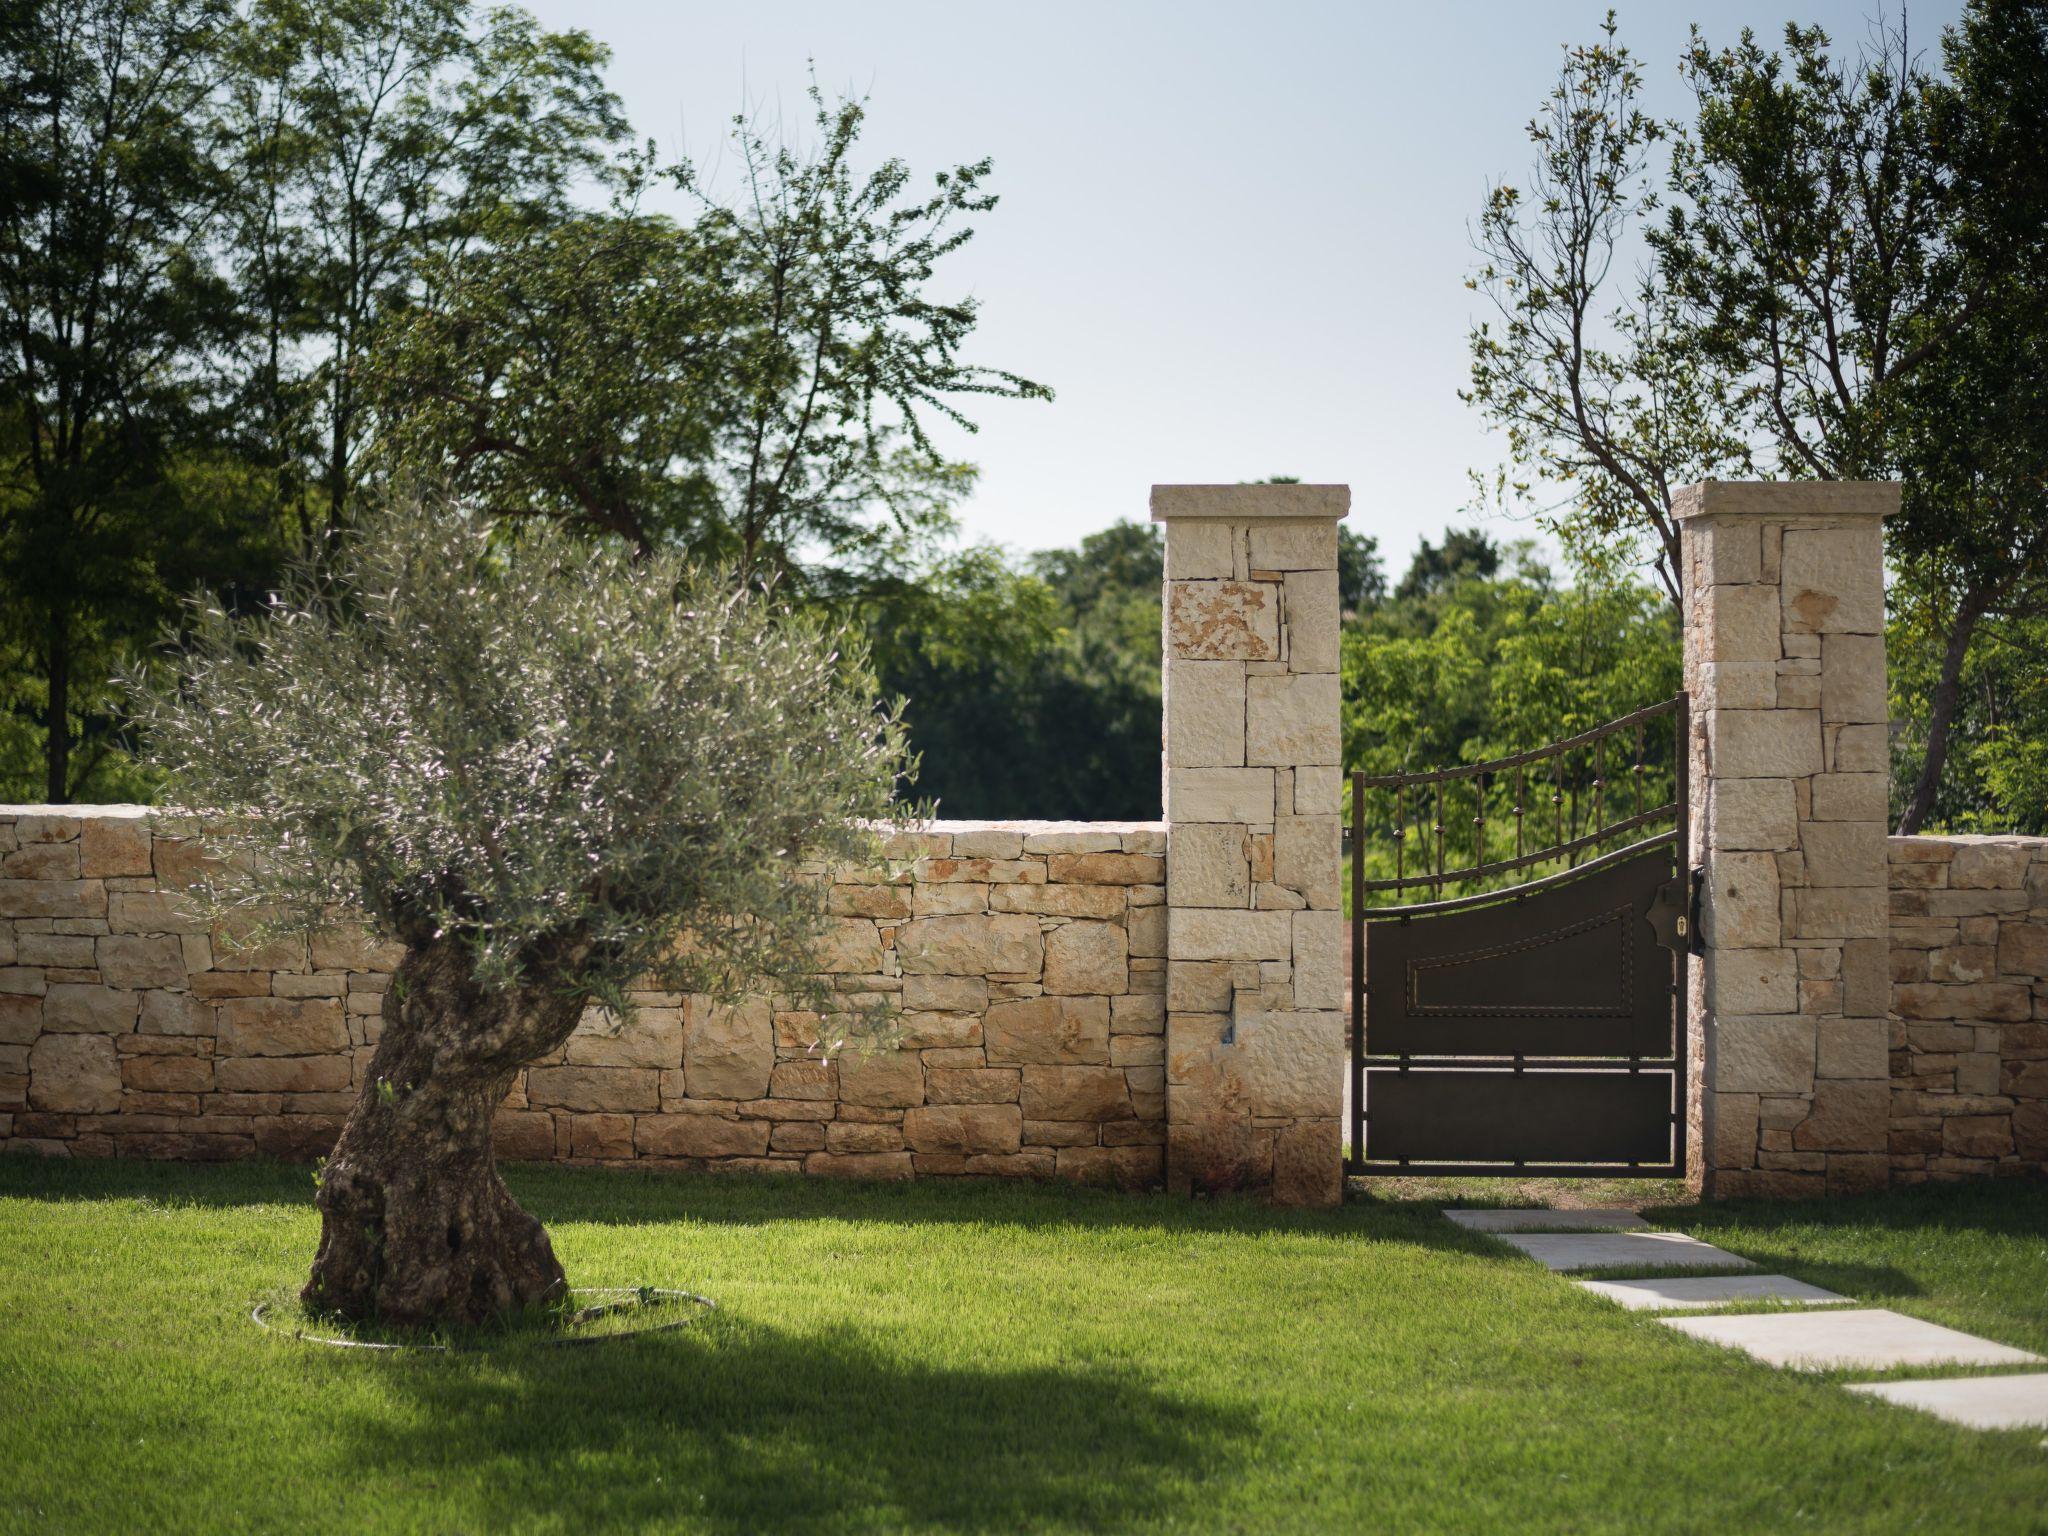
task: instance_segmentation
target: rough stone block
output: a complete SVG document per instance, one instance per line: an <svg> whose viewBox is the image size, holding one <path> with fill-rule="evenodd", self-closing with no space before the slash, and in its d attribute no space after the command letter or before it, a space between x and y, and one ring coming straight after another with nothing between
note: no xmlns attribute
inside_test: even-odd
<svg viewBox="0 0 2048 1536"><path fill-rule="evenodd" d="M1237 573L1237 555L1243 542L1243 532L1225 521L1175 521L1170 527L1166 541L1165 575L1168 580L1227 579Z"/></svg>
<svg viewBox="0 0 2048 1536"><path fill-rule="evenodd" d="M991 1003L984 1020L987 1060L992 1065L1063 1064L1105 1064L1109 1060L1109 1010L1101 999L1039 997Z"/></svg>
<svg viewBox="0 0 2048 1536"><path fill-rule="evenodd" d="M1875 519L1833 528L1787 528L1783 536L1781 575L1785 629L1789 632L1883 634L1883 560L1880 528Z"/></svg>
<svg viewBox="0 0 2048 1536"><path fill-rule="evenodd" d="M1340 618L1337 573L1333 567L1319 570L1289 571L1283 583L1283 620L1286 632L1286 655L1291 668L1303 672L1336 672L1339 662Z"/></svg>
<svg viewBox="0 0 2048 1536"><path fill-rule="evenodd" d="M2024 888L2032 851L2026 841L1960 841L1950 866L1949 886L1956 889L2015 890Z"/></svg>
<svg viewBox="0 0 2048 1536"><path fill-rule="evenodd" d="M1172 826L1166 874L1168 903L1174 907L1244 908L1250 905L1251 886L1246 827L1231 823L1200 823Z"/></svg>
<svg viewBox="0 0 2048 1536"><path fill-rule="evenodd" d="M1705 648L1703 658L1713 663L1774 662L1780 657L1780 599L1777 587L1760 584L1728 585L1714 584L1700 592L1694 622ZM1726 704L1716 696L1715 703Z"/></svg>
<svg viewBox="0 0 2048 1536"><path fill-rule="evenodd" d="M1836 938L1851 939L1869 938L1887 933L1889 923L1885 890L1880 886L1797 889L1787 892L1786 939Z"/></svg>
<svg viewBox="0 0 2048 1536"><path fill-rule="evenodd" d="M1860 1152L1886 1151L1891 1089L1886 1081L1825 1081L1816 1083L1810 1116L1793 1130L1793 1147L1803 1151Z"/></svg>
<svg viewBox="0 0 2048 1536"><path fill-rule="evenodd" d="M1800 846L1796 804L1792 781L1783 778L1725 779L1714 786L1711 847L1726 850L1785 850Z"/></svg>
<svg viewBox="0 0 2048 1536"><path fill-rule="evenodd" d="M1811 822L1801 830L1800 847L1804 857L1806 884L1818 887L1856 887L1877 888L1886 885L1885 829L1881 823L1870 821Z"/></svg>
<svg viewBox="0 0 2048 1536"><path fill-rule="evenodd" d="M896 931L896 950L903 973L978 976L993 974L1037 974L1042 966L1043 948L1038 921L1026 915L994 914L913 920Z"/></svg>
<svg viewBox="0 0 2048 1536"><path fill-rule="evenodd" d="M221 1092L267 1094L338 1093L351 1087L352 1070L349 1058L339 1054L321 1056L224 1058L213 1064L215 1083Z"/></svg>
<svg viewBox="0 0 2048 1536"><path fill-rule="evenodd" d="M103 1034L46 1035L29 1048L27 1103L40 1111L85 1114L110 1113L120 1107L122 1092L121 1072L114 1042Z"/></svg>
<svg viewBox="0 0 2048 1536"><path fill-rule="evenodd" d="M53 1033L125 1034L135 1029L140 999L136 992L95 985L65 983L50 986L44 999L42 1021L44 1030Z"/></svg>
<svg viewBox="0 0 2048 1536"><path fill-rule="evenodd" d="M1343 1176L1340 1128L1335 1120L1313 1119L1282 1128L1274 1140L1272 1197L1282 1205L1331 1206L1342 1200Z"/></svg>
<svg viewBox="0 0 2048 1536"><path fill-rule="evenodd" d="M1711 770L1717 778L1799 778L1821 773L1823 765L1819 711L1778 709L1770 710L1713 709L1706 712Z"/></svg>
<svg viewBox="0 0 2048 1536"><path fill-rule="evenodd" d="M1806 1094L1813 1088L1816 1054L1815 1023L1795 1015L1745 1016L1721 1015L1714 1020L1714 1089L1717 1093Z"/></svg>
<svg viewBox="0 0 2048 1536"><path fill-rule="evenodd" d="M1281 885L1300 893L1313 909L1335 909L1340 905L1341 827L1338 815L1320 816L1282 816L1276 821L1273 836L1273 879Z"/></svg>
<svg viewBox="0 0 2048 1536"><path fill-rule="evenodd" d="M1231 1076L1238 1085L1246 1109L1254 1116L1327 1117L1333 1121L1341 1114L1345 1022L1340 1012L1332 1010L1261 1014L1239 1021L1239 1058L1231 1065Z"/></svg>
<svg viewBox="0 0 2048 1536"><path fill-rule="evenodd" d="M1305 1010L1335 1009L1342 1006L1347 975L1345 921L1338 911L1295 913L1293 919L1292 989L1294 1007Z"/></svg>
<svg viewBox="0 0 2048 1536"><path fill-rule="evenodd" d="M1174 664L1184 659L1246 661L1266 661L1279 659L1278 622L1280 588L1275 584L1262 582L1193 580L1168 583L1167 654ZM1169 689L1171 675L1178 667L1169 666Z"/></svg>
<svg viewBox="0 0 2048 1536"><path fill-rule="evenodd" d="M527 1073L527 1096L534 1106L558 1108L580 1113L653 1111L659 1108L659 1074L653 1069L566 1067L531 1067Z"/></svg>
<svg viewBox="0 0 2048 1536"><path fill-rule="evenodd" d="M1884 638L1881 633L1867 634L1830 633L1823 636L1821 702L1822 719L1827 722L1860 725L1883 725L1888 719L1887 676Z"/></svg>
<svg viewBox="0 0 2048 1536"><path fill-rule="evenodd" d="M685 1018L682 1061L688 1093L691 1098L743 1101L765 1096L775 1059L773 1012L769 999L753 998L732 1006L713 1006L704 998L692 998Z"/></svg>
<svg viewBox="0 0 2048 1536"><path fill-rule="evenodd" d="M1252 569L1282 571L1335 569L1337 544L1335 520L1318 519L1313 521L1257 521L1249 524L1249 563Z"/></svg>
<svg viewBox="0 0 2048 1536"><path fill-rule="evenodd" d="M1781 935L1779 874L1774 856L1759 852L1726 852L1711 856L1704 888L1702 920L1707 942L1722 949L1778 946Z"/></svg>
<svg viewBox="0 0 2048 1536"><path fill-rule="evenodd" d="M1247 762L1256 765L1328 765L1340 761L1339 723L1340 689L1337 673L1258 675L1247 678ZM1272 816L1270 801L1265 818Z"/></svg>
<svg viewBox="0 0 2048 1536"><path fill-rule="evenodd" d="M1713 1010L1723 1014L1788 1014L1798 1011L1798 980L1793 951L1773 948L1715 948L1706 959Z"/></svg>
<svg viewBox="0 0 2048 1536"><path fill-rule="evenodd" d="M910 1109L906 1114L902 1130L903 1141L913 1151L923 1153L988 1154L1017 1153L1021 1144L1022 1118L1016 1104L945 1104ZM1088 1070L1084 1069L1032 1068L1036 1071Z"/></svg>
<svg viewBox="0 0 2048 1536"><path fill-rule="evenodd" d="M1177 661L1167 670L1165 684L1166 735L1168 756L1176 766L1242 766L1245 762L1247 677L1243 661Z"/></svg>
<svg viewBox="0 0 2048 1536"><path fill-rule="evenodd" d="M1048 877L1052 882L1122 887L1157 885L1165 878L1164 860L1160 854L1127 851L1078 854L1054 854L1047 861Z"/></svg>
<svg viewBox="0 0 2048 1536"><path fill-rule="evenodd" d="M1888 781L1885 773L1824 773L1813 779L1811 819L1815 821L1863 820L1883 824L1886 819L1888 804Z"/></svg>
<svg viewBox="0 0 2048 1536"><path fill-rule="evenodd" d="M840 1103L881 1108L902 1108L919 1105L926 1101L923 1062L915 1051L886 1050L869 1053L847 1051L838 1058Z"/></svg>
<svg viewBox="0 0 2048 1536"><path fill-rule="evenodd" d="M1237 911L1172 908L1169 912L1169 951L1173 960L1286 960L1292 956L1292 913L1284 911Z"/></svg>
<svg viewBox="0 0 2048 1536"><path fill-rule="evenodd" d="M769 1121L729 1119L713 1115L691 1114L643 1115L634 1121L633 1144L641 1156L693 1158L753 1157L766 1155L772 1130Z"/></svg>
<svg viewBox="0 0 2048 1536"><path fill-rule="evenodd" d="M1769 710L1781 706L1796 707L1802 702L1781 689L1781 683L1790 684L1797 679L1780 679L1775 662L1760 660L1703 662L1698 669L1700 707L1711 709ZM1808 707L1818 708L1817 690Z"/></svg>
<svg viewBox="0 0 2048 1536"><path fill-rule="evenodd" d="M1183 823L1219 822L1264 825L1272 822L1274 806L1274 772L1271 767L1241 768L1187 768L1176 766L1169 769L1167 781L1167 817L1176 829Z"/></svg>
<svg viewBox="0 0 2048 1536"><path fill-rule="evenodd" d="M1128 990L1128 949L1125 931L1120 925L1108 922L1073 921L1051 930L1044 938L1043 987L1049 995L1114 995Z"/></svg>
<svg viewBox="0 0 2048 1536"><path fill-rule="evenodd" d="M83 874L87 878L132 877L148 876L152 873L150 824L146 818L96 815L81 822L79 839Z"/></svg>

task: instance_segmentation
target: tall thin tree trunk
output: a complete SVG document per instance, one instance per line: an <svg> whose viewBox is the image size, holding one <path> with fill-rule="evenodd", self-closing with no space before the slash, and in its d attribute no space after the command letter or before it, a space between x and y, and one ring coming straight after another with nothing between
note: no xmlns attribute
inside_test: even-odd
<svg viewBox="0 0 2048 1536"><path fill-rule="evenodd" d="M322 1239L301 1298L313 1310L407 1324L477 1324L531 1307L561 1292L566 1282L543 1225L517 1204L496 1170L491 1144L491 1120L520 1066L559 1046L575 1030L581 1001L544 988L498 993L477 985L464 944L441 937L409 947L384 996L382 1033L365 1082L321 1178Z"/></svg>
<svg viewBox="0 0 2048 1536"><path fill-rule="evenodd" d="M71 741L69 721L71 666L69 608L60 601L51 607L48 624L46 655L47 689L46 774L45 799L52 804L68 803Z"/></svg>
<svg viewBox="0 0 2048 1536"><path fill-rule="evenodd" d="M1926 752L1915 787L1897 826L1898 835L1911 835L1917 832L1932 812L1945 762L1953 722L1960 695L1960 678L1971 637L1985 609L1985 594L1974 587L1964 594L1948 637L1940 674L1931 697Z"/></svg>

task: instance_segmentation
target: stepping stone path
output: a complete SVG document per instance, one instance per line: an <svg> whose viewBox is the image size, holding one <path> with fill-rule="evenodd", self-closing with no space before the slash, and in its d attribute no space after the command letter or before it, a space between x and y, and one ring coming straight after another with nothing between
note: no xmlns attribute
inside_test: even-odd
<svg viewBox="0 0 2048 1536"><path fill-rule="evenodd" d="M1951 1422L1971 1428L1994 1429L2048 1428L2048 1373L1940 1380L1922 1380L1850 1384L1848 1390L1928 1412Z"/></svg>
<svg viewBox="0 0 2048 1536"><path fill-rule="evenodd" d="M1848 1297L1779 1274L1672 1278L1652 1275L1639 1279L1577 1281L1578 1286L1635 1312L1699 1312L1762 1301L1810 1310L1733 1315L1661 1317L1663 1325L1700 1339L1738 1349L1772 1366L1801 1370L1878 1370L1909 1366L1998 1366L2042 1363L2039 1355L1884 1309L1847 1306ZM1556 1272L1603 1268L1753 1268L1749 1261L1683 1234L1654 1231L1634 1212L1616 1209L1524 1210L1446 1210L1445 1217L1468 1231L1493 1235ZM2048 1373L1850 1384L1847 1389L1975 1428L2048 1427Z"/></svg>
<svg viewBox="0 0 2048 1536"><path fill-rule="evenodd" d="M1747 1302L1770 1302L1806 1306L1847 1302L1848 1297L1781 1275L1742 1275L1607 1281L1589 1280L1576 1282L1583 1289L1613 1301L1629 1310L1654 1311L1706 1309Z"/></svg>

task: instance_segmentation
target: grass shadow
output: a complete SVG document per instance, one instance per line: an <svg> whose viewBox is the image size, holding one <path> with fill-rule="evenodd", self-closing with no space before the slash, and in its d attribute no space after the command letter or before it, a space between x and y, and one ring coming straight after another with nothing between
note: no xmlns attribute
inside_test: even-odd
<svg viewBox="0 0 2048 1536"><path fill-rule="evenodd" d="M1007 1531L1056 1527L1111 1529L1177 1522L1199 1512L1205 1484L1232 1476L1258 1432L1256 1411L1175 1396L1130 1367L1091 1363L953 1368L918 1361L921 1340L901 1339L891 1353L844 1325L804 1335L723 1316L699 1330L581 1350L510 1347L481 1360L342 1361L339 1369L383 1371L392 1394L413 1400L420 1413L367 1413L340 1421L347 1466L441 1487L469 1506L477 1529L530 1525L537 1516L571 1514L579 1532L666 1528L680 1522L720 1531L799 1529L841 1521L854 1509L872 1527ZM561 1509L564 1489L575 1489L573 1512Z"/></svg>

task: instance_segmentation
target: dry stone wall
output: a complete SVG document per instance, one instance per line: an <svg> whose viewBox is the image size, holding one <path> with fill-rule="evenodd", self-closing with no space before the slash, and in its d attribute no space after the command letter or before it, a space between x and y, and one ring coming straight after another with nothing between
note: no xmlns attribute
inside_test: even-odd
<svg viewBox="0 0 2048 1536"><path fill-rule="evenodd" d="M593 1013L560 1053L523 1071L498 1119L500 1153L511 1158L861 1176L1004 1175L1148 1186L1161 1180L1165 1137L1165 831L1161 825L955 822L893 837L884 871L831 871L828 982L850 1000L884 995L899 1008L901 1047L868 1055L819 1051L827 1022L767 994L725 1008L680 995L646 992L623 1030ZM179 897L200 870L192 824L134 807L0 808L0 1145L52 1154L221 1159L259 1154L309 1159L330 1147L367 1070L395 951L351 931L241 950L194 918Z"/></svg>
<svg viewBox="0 0 2048 1536"><path fill-rule="evenodd" d="M2048 1173L2048 838L1900 837L1889 840L1891 985L1889 1153L1893 1181L1905 1182Z"/></svg>

